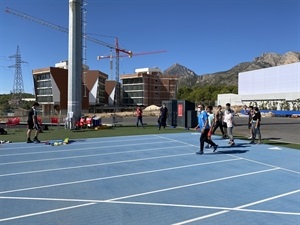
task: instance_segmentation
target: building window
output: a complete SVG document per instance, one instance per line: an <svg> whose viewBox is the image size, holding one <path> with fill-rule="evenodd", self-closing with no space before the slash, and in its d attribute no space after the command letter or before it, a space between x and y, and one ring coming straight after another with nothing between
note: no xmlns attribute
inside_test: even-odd
<svg viewBox="0 0 300 225"><path fill-rule="evenodd" d="M37 76L37 81L43 80L47 80L50 79L50 73L44 73L46 74L41 74Z"/></svg>
<svg viewBox="0 0 300 225"><path fill-rule="evenodd" d="M40 80L38 81L37 82L37 88L46 87L51 87L51 81L50 80L44 81L45 80Z"/></svg>
<svg viewBox="0 0 300 225"><path fill-rule="evenodd" d="M37 91L37 95L51 95L52 93L52 88L42 88L44 89L38 88Z"/></svg>
<svg viewBox="0 0 300 225"><path fill-rule="evenodd" d="M51 96L37 96L37 101L40 102L53 102L53 97Z"/></svg>

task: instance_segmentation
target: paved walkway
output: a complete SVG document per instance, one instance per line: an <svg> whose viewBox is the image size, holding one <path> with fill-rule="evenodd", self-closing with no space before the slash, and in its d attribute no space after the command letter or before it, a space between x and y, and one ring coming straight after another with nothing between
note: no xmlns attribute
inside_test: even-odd
<svg viewBox="0 0 300 225"><path fill-rule="evenodd" d="M265 139L282 142L292 143L296 144L300 144L300 119L296 118L284 118L276 117L266 118L262 118L262 123L261 128L262 138ZM246 117L234 117L238 127L235 127L234 132L237 135L242 136L249 137L249 131L247 126L248 118ZM136 117L124 117L122 124L125 125L134 125L136 122ZM144 117L143 119L144 123L151 125L157 124L157 117ZM111 118L103 118L102 121L104 123L111 123ZM218 131L215 133L218 134Z"/></svg>

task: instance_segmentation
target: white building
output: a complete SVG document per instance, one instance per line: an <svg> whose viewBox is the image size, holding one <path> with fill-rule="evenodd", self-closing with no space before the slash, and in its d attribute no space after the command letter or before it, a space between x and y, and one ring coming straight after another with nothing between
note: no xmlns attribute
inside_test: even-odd
<svg viewBox="0 0 300 225"><path fill-rule="evenodd" d="M238 78L238 95L232 94L219 94L217 104L224 105L228 102L234 105L250 104L259 106L260 108L273 109L285 109L290 105L291 110L296 101L300 105L300 62L295 63L279 66L262 69L251 71L243 72L239 73Z"/></svg>
<svg viewBox="0 0 300 225"><path fill-rule="evenodd" d="M58 68L68 69L68 60L62 60L64 61L60 61L60 62L55 64L55 67ZM84 70L89 70L89 66L85 65L84 63L82 66L83 71Z"/></svg>

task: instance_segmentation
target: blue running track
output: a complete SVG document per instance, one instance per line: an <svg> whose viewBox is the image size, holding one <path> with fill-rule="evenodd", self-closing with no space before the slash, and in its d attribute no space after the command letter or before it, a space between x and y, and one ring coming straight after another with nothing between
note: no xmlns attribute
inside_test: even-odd
<svg viewBox="0 0 300 225"><path fill-rule="evenodd" d="M0 225L114 225L127 224L131 225L188 224L215 225L295 225L300 224L300 151L286 148L267 145L251 145L245 140L236 140L236 146L228 147L228 140L223 140L218 136L213 136L213 140L220 146L214 154L211 149L205 149L204 155L196 155L195 151L199 151L199 133L168 134L131 136L74 140L69 145L51 146L40 144L10 143L0 145Z"/></svg>

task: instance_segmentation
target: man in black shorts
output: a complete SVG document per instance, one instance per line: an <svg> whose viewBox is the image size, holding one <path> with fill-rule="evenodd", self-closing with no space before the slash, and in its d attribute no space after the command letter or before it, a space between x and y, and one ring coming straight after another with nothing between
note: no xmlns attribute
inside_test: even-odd
<svg viewBox="0 0 300 225"><path fill-rule="evenodd" d="M160 107L160 112L158 120L159 126L158 130L162 129L161 128L162 126L164 130L166 126L166 121L168 117L168 110L165 103L163 103L161 109Z"/></svg>
<svg viewBox="0 0 300 225"><path fill-rule="evenodd" d="M40 128L38 122L37 117L37 113L36 109L39 105L39 103L38 102L34 102L32 107L31 108L28 113L27 125L28 129L27 134L27 143L32 143L34 142L39 143L38 136ZM31 137L31 133L34 128L35 130L35 136L32 142Z"/></svg>

